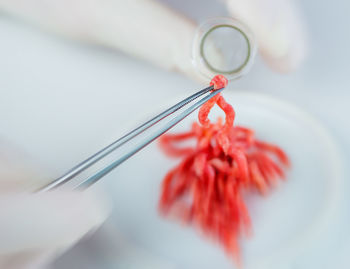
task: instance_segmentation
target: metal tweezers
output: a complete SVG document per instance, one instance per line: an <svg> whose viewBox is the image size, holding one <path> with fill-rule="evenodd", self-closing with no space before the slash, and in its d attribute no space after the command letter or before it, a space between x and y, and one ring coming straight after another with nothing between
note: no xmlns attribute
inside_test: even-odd
<svg viewBox="0 0 350 269"><path fill-rule="evenodd" d="M76 189L84 189L92 185L115 168L135 154L174 126L194 111L210 99L221 92L224 88L214 90L214 86L210 86L201 90L176 104L133 130L99 151L74 167L64 174L45 186L39 189L38 192L50 191L50 190L67 185L67 183L74 181L74 185L69 188ZM131 148L116 159L111 159L113 160L104 165L103 160L112 153L116 152L120 147L129 143L137 136L154 126L169 116L201 96L205 95L206 93L207 95L198 101L169 121L161 128L150 133L150 136L144 139L140 143L131 146ZM102 166L97 170L85 176L82 176L83 172L98 162L102 162Z"/></svg>

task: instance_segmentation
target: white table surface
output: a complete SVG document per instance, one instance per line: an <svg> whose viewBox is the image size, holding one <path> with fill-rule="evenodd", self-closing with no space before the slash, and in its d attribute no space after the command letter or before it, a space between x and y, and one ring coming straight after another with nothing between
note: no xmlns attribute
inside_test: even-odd
<svg viewBox="0 0 350 269"><path fill-rule="evenodd" d="M33 27L1 14L0 16L0 137L21 148L34 160L35 164L47 168L46 173L52 177L56 176L126 131L138 120L142 120L156 112L150 108L167 100L164 107L180 96L184 96L195 89L200 88L198 84L180 75L162 70L117 52L75 43L40 31ZM236 83L235 88L274 96L292 103L307 111L325 125L334 138L340 149L345 168L348 169L350 158L350 131L349 122L350 108L349 71L348 67L350 38L348 28L350 21L347 11L350 7L347 1L319 1L314 0L301 3L307 22L310 39L310 49L308 57L303 65L297 72L287 75L274 73L258 58L250 74ZM350 220L350 206L347 206L338 225L331 231L332 237L326 249L328 263L338 266L325 268L349 268L347 254L350 250L350 238L347 224ZM223 14L223 8L211 9L202 6L202 10L192 16L200 18ZM72 256L68 254L56 264L56 268L63 268L72 262ZM132 101L137 109L133 112L125 100ZM181 1L176 5L182 5L182 9L186 10L186 1ZM344 193L350 190L350 185L347 181ZM195 5L198 1L189 1L188 6ZM130 86L128 80L137 77ZM349 205L349 198L343 202ZM345 169L345 177L349 173Z"/></svg>

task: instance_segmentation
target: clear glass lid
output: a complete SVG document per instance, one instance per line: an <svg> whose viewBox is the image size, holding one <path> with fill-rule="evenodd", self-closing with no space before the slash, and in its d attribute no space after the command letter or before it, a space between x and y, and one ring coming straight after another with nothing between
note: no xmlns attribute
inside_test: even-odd
<svg viewBox="0 0 350 269"><path fill-rule="evenodd" d="M203 22L198 28L194 40L192 54L193 62L199 72L207 78L211 78L217 74L223 74L230 80L236 79L246 73L250 68L253 62L256 52L256 44L253 35L247 26L244 25L236 20L229 18L214 18Z"/></svg>

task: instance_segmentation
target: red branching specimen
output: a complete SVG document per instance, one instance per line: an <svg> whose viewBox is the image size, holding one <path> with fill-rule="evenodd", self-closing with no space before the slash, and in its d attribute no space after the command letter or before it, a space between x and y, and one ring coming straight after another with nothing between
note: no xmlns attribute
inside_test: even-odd
<svg viewBox="0 0 350 269"><path fill-rule="evenodd" d="M163 181L159 206L161 213L166 215L171 214L178 217L186 223L191 223L197 226L205 235L217 240L223 245L226 251L234 257L239 264L239 250L238 241L242 235L249 233L251 226L249 214L243 196L248 192L257 192L263 194L280 178L284 178L284 168L289 165L288 157L279 147L256 139L253 131L247 128L233 125L235 116L235 112L231 105L226 102L220 94L211 99L201 107L198 117L201 125L193 123L191 130L185 133L162 135L160 143L167 155L182 158L180 164L168 172ZM208 117L210 111L216 103L224 111L226 116L225 123L219 118L216 123L211 123ZM227 79L220 75L213 78L210 85L214 85L214 90L227 86ZM195 146L189 147L181 147L177 144L191 139L195 141Z"/></svg>

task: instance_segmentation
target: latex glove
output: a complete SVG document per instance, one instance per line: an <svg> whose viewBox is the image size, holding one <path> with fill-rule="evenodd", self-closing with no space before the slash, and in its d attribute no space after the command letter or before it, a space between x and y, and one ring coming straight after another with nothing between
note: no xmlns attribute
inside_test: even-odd
<svg viewBox="0 0 350 269"><path fill-rule="evenodd" d="M108 205L99 198L93 193L88 191L82 192L63 192L55 191L39 194L35 194L28 192L29 185L33 185L41 186L42 183L37 174L32 172L20 162L18 156L9 159L8 154L4 155L4 147L2 146L0 159L0 268L13 269L26 268L46 268L50 261L51 261L89 232L98 227L106 218L108 214Z"/></svg>
<svg viewBox="0 0 350 269"><path fill-rule="evenodd" d="M227 0L228 9L233 16L245 23L254 31L259 46L259 50L266 62L275 70L283 72L287 72L296 69L302 62L306 53L306 36L301 16L297 8L292 0Z"/></svg>
<svg viewBox="0 0 350 269"><path fill-rule="evenodd" d="M200 78L191 61L192 42L197 24L171 9L161 3L151 0L35 0L0 0L0 8L10 13L18 15L43 27L74 38L97 43L120 50L132 55L142 58L166 69L178 70L192 78ZM296 68L304 57L305 49L305 40L301 20L294 5L292 0L226 0L229 12L235 17L245 22L255 32L263 57L275 70L288 71Z"/></svg>

